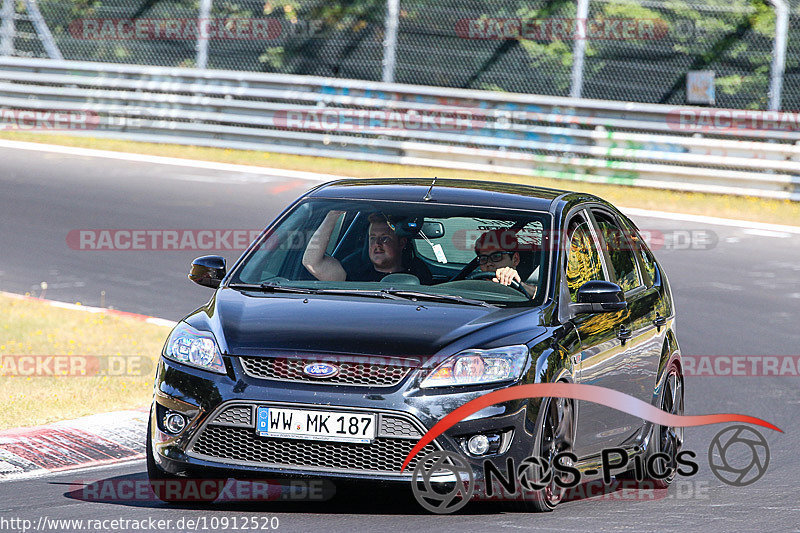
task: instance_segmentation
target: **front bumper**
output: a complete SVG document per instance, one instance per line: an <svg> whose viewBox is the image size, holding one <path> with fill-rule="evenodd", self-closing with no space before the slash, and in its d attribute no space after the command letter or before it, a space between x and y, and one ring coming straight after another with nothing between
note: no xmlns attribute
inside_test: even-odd
<svg viewBox="0 0 800 533"><path fill-rule="evenodd" d="M416 462L435 450L459 453L472 467L476 479L483 479L483 463L487 458L502 467L510 456L518 464L533 453L539 400L522 400L491 406L456 424L417 454L405 471L399 470L407 455L425 433L452 410L494 389L478 388L423 390L418 387L420 377L415 370L395 387L337 386L256 379L247 375L236 358L227 358L228 375L214 374L162 359L157 370L154 408L151 414L151 443L154 460L161 470L173 475L199 477L233 477L318 478L409 483ZM260 437L255 433L256 406L267 406L377 413L378 433L372 443L344 443ZM507 435L507 444L502 452L488 457L471 457L463 448L464 439L478 433ZM191 422L178 436L165 433L162 422L165 410L182 411Z"/></svg>

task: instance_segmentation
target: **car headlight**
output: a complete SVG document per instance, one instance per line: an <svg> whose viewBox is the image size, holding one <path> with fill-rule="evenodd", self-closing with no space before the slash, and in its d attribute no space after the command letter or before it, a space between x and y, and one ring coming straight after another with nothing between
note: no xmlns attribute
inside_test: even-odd
<svg viewBox="0 0 800 533"><path fill-rule="evenodd" d="M173 330L166 344L163 356L181 363L216 372L222 373L226 372L216 341L212 333L200 331L181 321Z"/></svg>
<svg viewBox="0 0 800 533"><path fill-rule="evenodd" d="M524 345L516 345L486 350L474 349L465 350L450 357L442 363L421 383L421 388L460 385L469 385L491 383L513 380L520 378L525 368L528 357L528 347Z"/></svg>

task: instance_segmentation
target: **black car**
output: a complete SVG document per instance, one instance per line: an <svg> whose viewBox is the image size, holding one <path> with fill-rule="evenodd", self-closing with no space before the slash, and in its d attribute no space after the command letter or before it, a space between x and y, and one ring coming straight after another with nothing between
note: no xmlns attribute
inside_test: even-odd
<svg viewBox="0 0 800 533"><path fill-rule="evenodd" d="M437 179L365 179L336 181L312 189L286 209L227 272L223 258L211 255L194 260L189 279L216 290L208 303L182 320L169 336L158 365L147 447L150 480L238 477L253 478L326 478L332 481L369 481L409 486L415 462L434 450L454 451L466 457L480 479L482 460L550 456L560 451L574 451L581 471L595 464L602 449L613 447L650 455L661 451L674 459L683 442L680 428L662 427L596 404L556 398L518 400L489 407L455 425L414 457L410 468L400 473L403 460L424 433L455 408L490 391L521 384L562 381L598 385L626 393L674 414L683 413L683 381L673 302L666 275L631 221L610 204L592 195L502 183ZM552 510L564 491L552 484L533 509Z"/></svg>

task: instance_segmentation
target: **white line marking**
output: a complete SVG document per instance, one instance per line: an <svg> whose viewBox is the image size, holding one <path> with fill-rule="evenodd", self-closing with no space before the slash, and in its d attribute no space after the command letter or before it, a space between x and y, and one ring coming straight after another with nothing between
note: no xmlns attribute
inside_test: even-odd
<svg viewBox="0 0 800 533"><path fill-rule="evenodd" d="M224 172L241 172L266 175L281 178L292 178L313 181L322 181L353 178L345 175L334 175L252 166L221 163L128 153L27 142L0 140L0 148L10 148L57 153L89 157L96 157L121 160L216 170ZM690 214L676 213L635 208L621 207L622 211L632 216L650 217L743 228L758 229L796 234L800 234L800 227ZM230 180L220 178L218 182L226 182Z"/></svg>
<svg viewBox="0 0 800 533"><path fill-rule="evenodd" d="M255 166L251 166L185 159L101 150L16 141L0 140L0 148L6 148L23 150L40 151L76 156L93 157L146 163L231 172L258 174L283 179L287 178L314 181L326 181L336 179L346 179L346 176L331 175L316 173ZM214 180L211 176L204 181ZM220 179L216 181L223 182L227 180ZM180 179L186 179L184 174Z"/></svg>
<svg viewBox="0 0 800 533"><path fill-rule="evenodd" d="M741 220L698 215L656 211L636 208L620 207L620 209L628 215L646 217L695 222L716 225L780 232L792 234L800 234L800 227L796 226L782 225Z"/></svg>
<svg viewBox="0 0 800 533"><path fill-rule="evenodd" d="M6 461L0 460L0 474L5 474L17 472L21 471L20 468Z"/></svg>
<svg viewBox="0 0 800 533"><path fill-rule="evenodd" d="M165 319L152 317L145 320L146 323L152 324L158 326L163 326L172 328L176 326L177 322Z"/></svg>
<svg viewBox="0 0 800 533"><path fill-rule="evenodd" d="M135 319L140 319L147 323L159 326L174 327L177 322L161 318L124 312L112 309L88 306L80 305L52 300L30 297L23 295L4 291L0 291L0 295L18 299L30 299L34 301L41 301L53 307L92 313L107 313L112 316L129 316Z"/></svg>
<svg viewBox="0 0 800 533"><path fill-rule="evenodd" d="M779 238L787 238L791 237L791 233L760 229L752 229L748 228L743 230L743 233L750 235L766 237Z"/></svg>

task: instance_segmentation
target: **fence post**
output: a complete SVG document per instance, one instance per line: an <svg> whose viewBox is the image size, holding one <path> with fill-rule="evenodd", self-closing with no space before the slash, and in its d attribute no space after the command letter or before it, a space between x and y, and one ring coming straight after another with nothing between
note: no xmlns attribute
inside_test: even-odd
<svg viewBox="0 0 800 533"><path fill-rule="evenodd" d="M0 18L3 22L0 26L0 56L10 56L14 54L15 17L14 0L4 0L0 9Z"/></svg>
<svg viewBox="0 0 800 533"><path fill-rule="evenodd" d="M399 0L387 0L385 24L384 52L382 81L387 82L394 82L395 77L396 59L397 36L399 23Z"/></svg>
<svg viewBox="0 0 800 533"><path fill-rule="evenodd" d="M575 24L572 72L572 77L570 93L570 97L575 98L581 98L583 82L586 41L588 37L587 24L589 0L578 0Z"/></svg>
<svg viewBox="0 0 800 533"><path fill-rule="evenodd" d="M26 9L29 17L44 48L50 59L55 59L62 60L63 56L58 48L52 35L40 11L36 0L25 0Z"/></svg>
<svg viewBox="0 0 800 533"><path fill-rule="evenodd" d="M787 46L788 18L788 7L785 0L769 0L771 4L775 7L776 17L776 31L773 52L773 59L770 71L769 110L779 110L781 106L781 98L783 78L785 70L785 61Z"/></svg>
<svg viewBox="0 0 800 533"><path fill-rule="evenodd" d="M196 68L203 69L207 69L208 59L209 33L209 22L212 6L212 0L200 0L198 16L198 37L196 47Z"/></svg>

